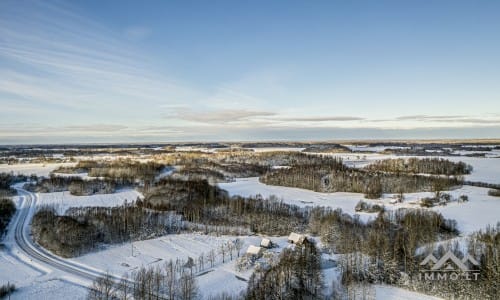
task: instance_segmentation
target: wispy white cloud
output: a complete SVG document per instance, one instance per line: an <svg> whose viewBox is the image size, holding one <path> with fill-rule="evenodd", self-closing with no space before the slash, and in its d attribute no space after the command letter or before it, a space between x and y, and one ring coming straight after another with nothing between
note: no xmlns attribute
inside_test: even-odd
<svg viewBox="0 0 500 300"><path fill-rule="evenodd" d="M170 118L174 118L192 122L214 124L228 124L246 122L264 117L268 117L275 116L277 113L264 111L256 111L245 109L229 109L205 111L198 111L185 107L175 109L165 117Z"/></svg>
<svg viewBox="0 0 500 300"><path fill-rule="evenodd" d="M144 111L147 106L154 107L166 102L180 102L197 94L193 89L156 71L153 64L124 40L120 40L120 33L114 33L104 28L97 23L79 16L69 8L47 2L34 2L18 5L4 5L0 11L0 59L3 63L0 78L0 93L29 100L35 103L43 103L51 105L59 105L74 109L94 107L95 117L103 117L99 110L99 106L127 106L136 112ZM140 30L137 28L131 31L134 36L145 35L145 29Z"/></svg>

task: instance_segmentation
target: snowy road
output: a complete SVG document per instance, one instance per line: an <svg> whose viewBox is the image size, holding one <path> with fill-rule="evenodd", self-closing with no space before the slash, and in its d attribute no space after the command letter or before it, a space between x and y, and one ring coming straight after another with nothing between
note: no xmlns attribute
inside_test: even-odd
<svg viewBox="0 0 500 300"><path fill-rule="evenodd" d="M37 195L20 188L17 188L18 192L21 197L21 202L19 205L17 214L13 221L9 229L6 239L10 245L12 255L17 257L32 267L44 273L56 271L63 277L79 285L88 286L95 278L104 274L104 272L79 264L66 260L50 253L33 242L30 232L30 222L36 209Z"/></svg>

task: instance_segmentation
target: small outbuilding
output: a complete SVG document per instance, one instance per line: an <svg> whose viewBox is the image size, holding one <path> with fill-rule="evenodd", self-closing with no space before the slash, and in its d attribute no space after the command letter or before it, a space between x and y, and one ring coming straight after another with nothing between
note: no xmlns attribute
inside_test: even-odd
<svg viewBox="0 0 500 300"><path fill-rule="evenodd" d="M271 240L267 238L263 238L260 244L261 247L266 248L272 248L273 246L273 244Z"/></svg>
<svg viewBox="0 0 500 300"><path fill-rule="evenodd" d="M300 245L304 243L307 239L305 235L302 234L298 234L293 232L289 235L288 240L288 242L293 244Z"/></svg>
<svg viewBox="0 0 500 300"><path fill-rule="evenodd" d="M259 246L250 245L247 250L246 253L246 254L250 256L259 257L261 256L263 252L263 248Z"/></svg>

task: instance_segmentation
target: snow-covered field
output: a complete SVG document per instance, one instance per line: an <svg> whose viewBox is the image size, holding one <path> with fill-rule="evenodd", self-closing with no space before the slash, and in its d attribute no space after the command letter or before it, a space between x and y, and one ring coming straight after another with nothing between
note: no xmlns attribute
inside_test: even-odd
<svg viewBox="0 0 500 300"><path fill-rule="evenodd" d="M500 184L500 158L492 158L470 157L442 157L456 162L461 161L471 165L473 168L473 172L470 174L465 176L466 180L483 182L495 184Z"/></svg>
<svg viewBox="0 0 500 300"><path fill-rule="evenodd" d="M437 300L442 298L430 296L423 294L391 286L383 285L373 285L374 290L374 295L376 300Z"/></svg>
<svg viewBox="0 0 500 300"><path fill-rule="evenodd" d="M38 176L48 176L50 172L57 168L61 166L74 166L76 163L49 163L45 164L37 163L27 163L25 164L11 164L13 165L5 164L0 164L0 173L6 172L7 173L13 172L14 174L18 174L29 175L34 174Z"/></svg>
<svg viewBox="0 0 500 300"><path fill-rule="evenodd" d="M139 268L158 265L161 267L166 262L170 260L174 261L178 258L185 261L190 257L196 260L201 255L205 256L212 250L217 252L221 244L240 238L244 243L240 255L244 254L249 245L259 245L262 237L254 236L222 236L218 237L209 235L197 234L181 234L177 235L169 235L159 238L131 243L125 243L121 245L111 246L104 250L84 255L71 260L101 270L105 270L120 276L126 272L130 273ZM225 264L222 261L222 257L219 253L213 268L208 267L196 277L199 290L204 292L202 296L206 297L224 292L231 294L237 294L246 289L248 279L251 274L251 270L240 272L236 271L236 252L231 262L226 254ZM274 237L271 239L283 248L287 243L286 237ZM208 260L204 264L209 265Z"/></svg>
<svg viewBox="0 0 500 300"><path fill-rule="evenodd" d="M278 197L279 200L283 200L284 202L302 207L311 206L323 206L327 207L340 208L344 211L351 214L355 214L354 207L360 200L364 198L363 194L355 193L320 193L304 189L278 186L267 185L260 182L258 177L253 177L249 178L240 178L228 183L218 183L219 187L228 191L230 195L251 196L262 195L265 199L273 195Z"/></svg>
<svg viewBox="0 0 500 300"><path fill-rule="evenodd" d="M56 279L49 279L47 280L35 280L29 285L20 287L11 295L10 299L14 300L18 299L19 300L33 299L46 300L64 299L81 300L87 299L88 292L86 288L71 283L64 280Z"/></svg>
<svg viewBox="0 0 500 300"><path fill-rule="evenodd" d="M90 206L112 207L122 205L126 201L129 203L134 201L139 197L143 197L140 193L132 189L124 189L111 194L101 194L86 196L77 196L71 195L68 191L52 193L38 193L38 199L37 206L48 205L54 205L60 214L64 214L67 209L71 207Z"/></svg>

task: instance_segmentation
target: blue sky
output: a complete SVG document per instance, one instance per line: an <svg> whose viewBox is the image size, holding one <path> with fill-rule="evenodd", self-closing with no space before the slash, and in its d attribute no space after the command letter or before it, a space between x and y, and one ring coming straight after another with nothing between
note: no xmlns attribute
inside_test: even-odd
<svg viewBox="0 0 500 300"><path fill-rule="evenodd" d="M500 138L500 1L124 1L20 1L2 0L0 7L0 143L147 142L230 140L293 140L403 138Z"/></svg>

